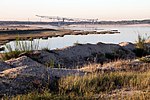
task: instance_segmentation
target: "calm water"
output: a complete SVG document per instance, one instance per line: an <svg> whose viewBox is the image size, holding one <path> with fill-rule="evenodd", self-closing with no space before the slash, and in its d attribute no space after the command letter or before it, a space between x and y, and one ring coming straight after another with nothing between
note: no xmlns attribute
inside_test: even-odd
<svg viewBox="0 0 150 100"><path fill-rule="evenodd" d="M150 35L150 25L75 25L77 26L74 25L70 26L64 26L63 28L75 30L79 30L94 31L112 30L117 30L122 33L118 34L103 34L91 35L93 34L87 35L67 35L63 37L58 37L50 38L46 40L39 39L35 39L34 42L35 43L39 42L40 48L46 48L48 47L50 49L63 48L68 46L72 46L76 42L85 44L86 43L90 43L94 44L99 42L110 43L114 43L116 44L122 42L135 42L137 40L138 36L138 34L144 37L149 37ZM8 43L12 45L12 48L15 44L15 42ZM52 27L50 26L43 26L46 27ZM55 28L57 28L56 26Z"/></svg>

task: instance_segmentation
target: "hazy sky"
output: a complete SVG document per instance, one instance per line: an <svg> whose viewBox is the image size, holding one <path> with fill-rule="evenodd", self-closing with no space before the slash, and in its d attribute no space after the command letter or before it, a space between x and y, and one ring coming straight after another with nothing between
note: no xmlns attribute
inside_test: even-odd
<svg viewBox="0 0 150 100"><path fill-rule="evenodd" d="M100 20L118 20L137 19L150 19L150 0L0 0L0 20L28 20L28 18L31 20L40 20L35 15L55 16L71 17L76 18L97 18Z"/></svg>

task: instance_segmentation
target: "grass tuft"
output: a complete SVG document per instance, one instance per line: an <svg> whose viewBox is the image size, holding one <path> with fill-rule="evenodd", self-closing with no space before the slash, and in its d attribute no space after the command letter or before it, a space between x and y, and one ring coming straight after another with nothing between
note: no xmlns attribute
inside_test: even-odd
<svg viewBox="0 0 150 100"><path fill-rule="evenodd" d="M27 53L33 51L34 50L38 50L39 48L39 40L38 42L30 41L21 41L18 37L15 42L14 47L12 45L8 44L5 45L5 52L3 56L2 55L2 60L8 60L12 58L16 58L20 56L19 55L23 53Z"/></svg>

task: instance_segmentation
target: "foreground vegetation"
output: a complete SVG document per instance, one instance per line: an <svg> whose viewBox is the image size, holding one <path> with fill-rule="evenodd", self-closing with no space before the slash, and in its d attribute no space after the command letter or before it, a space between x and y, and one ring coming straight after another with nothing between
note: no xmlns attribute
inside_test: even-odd
<svg viewBox="0 0 150 100"><path fill-rule="evenodd" d="M11 44L6 44L5 47L5 52L1 59L4 60L8 60L12 58L16 58L20 56L20 54L24 53L28 53L34 50L39 50L39 41L33 41L31 37L30 41L23 41L18 38L17 38L15 42L14 41L14 46L10 45Z"/></svg>
<svg viewBox="0 0 150 100"><path fill-rule="evenodd" d="M19 95L12 98L14 100L48 100L55 99L53 100L80 99L104 99L108 100L109 99L122 98L128 100L146 100L150 99L150 71L146 72L142 72L140 73L134 72L120 72L106 73L104 74L100 73L96 73L88 74L84 76L69 76L59 79L54 83L52 84L53 88L54 89L48 89L41 91L35 92L29 93L25 95ZM9 99L9 97L7 97L3 99ZM114 92L114 91L118 91L119 92ZM139 92L134 92L137 91Z"/></svg>
<svg viewBox="0 0 150 100"><path fill-rule="evenodd" d="M140 66L140 69L146 69L146 71L130 71L132 70L128 71L120 72L122 71L114 72L109 72L105 73L97 72L90 72L89 70L89 73L83 76L69 76L58 79L58 78L44 89L34 90L30 93L17 95L13 97L5 97L2 99L7 100L11 99L14 100L61 100L80 99L78 100L85 99L90 99L88 100L94 99L107 100L118 99L123 100L121 99L130 100L149 100L150 98L150 70L147 70L146 66L148 66L149 66L149 59L145 58L141 58L140 61L146 62L146 64L148 65L144 66ZM33 45L32 40L30 44L28 44L25 42L17 42L16 40L16 45L15 50L12 50L11 46L6 46L8 53L5 53L5 55L3 59L6 60L12 58L12 57L17 58L21 53L33 51L38 49L39 45ZM136 44L136 48L135 53L138 57L144 56L149 54L149 52L146 45L145 44L145 40L143 39L139 36L139 38ZM131 66L134 67L133 69L137 69L139 67L138 65L136 66ZM129 67L130 69L130 66L127 66L126 69ZM121 66L124 64L120 65Z"/></svg>

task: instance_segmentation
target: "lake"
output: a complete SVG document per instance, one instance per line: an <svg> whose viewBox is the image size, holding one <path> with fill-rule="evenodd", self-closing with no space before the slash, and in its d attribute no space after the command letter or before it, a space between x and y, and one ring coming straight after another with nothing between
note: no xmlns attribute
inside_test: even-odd
<svg viewBox="0 0 150 100"><path fill-rule="evenodd" d="M48 38L47 40L43 39L34 39L33 41L34 43L38 43L40 47L38 48L47 48L51 49L62 48L69 46L71 46L75 43L83 43L81 44L90 43L95 44L99 42L108 43L114 43L116 44L122 42L135 42L137 40L138 36L139 35L140 35L147 38L148 37L150 36L150 25L69 25L71 26L55 27L52 28L61 28L76 30L89 31L96 31L113 30L117 30L121 33L111 34L98 34L80 35L67 35L63 37L58 37ZM15 44L15 42L14 41L11 42L7 44L10 44L13 48ZM47 28L51 28L53 27L51 26L44 26L43 27Z"/></svg>

